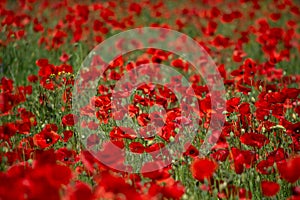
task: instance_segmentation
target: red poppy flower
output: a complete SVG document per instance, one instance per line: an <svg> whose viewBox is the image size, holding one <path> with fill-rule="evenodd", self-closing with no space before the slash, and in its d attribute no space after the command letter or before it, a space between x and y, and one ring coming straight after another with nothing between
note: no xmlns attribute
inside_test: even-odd
<svg viewBox="0 0 300 200"><path fill-rule="evenodd" d="M73 67L70 65L63 63L65 64L62 64L56 67L57 73L62 72L69 73L73 73Z"/></svg>
<svg viewBox="0 0 300 200"><path fill-rule="evenodd" d="M142 113L138 115L137 120L138 124L141 126L147 126L147 125L150 121L149 115L146 113Z"/></svg>
<svg viewBox="0 0 300 200"><path fill-rule="evenodd" d="M44 58L43 58L36 60L36 65L39 67L47 66L49 64L48 59Z"/></svg>
<svg viewBox="0 0 300 200"><path fill-rule="evenodd" d="M63 31L59 30L55 30L54 35L52 39L52 46L50 47L54 48L58 47L64 43L64 39L67 37L67 33Z"/></svg>
<svg viewBox="0 0 300 200"><path fill-rule="evenodd" d="M67 130L63 132L64 138L63 136L63 141L65 142L69 142L68 141L73 135L73 131L69 130Z"/></svg>
<svg viewBox="0 0 300 200"><path fill-rule="evenodd" d="M246 76L253 76L255 74L256 70L256 63L253 59L249 58L247 58L244 62L242 67L244 70Z"/></svg>
<svg viewBox="0 0 300 200"><path fill-rule="evenodd" d="M229 99L226 103L226 107L228 112L233 112L236 108L237 110L237 107L240 103L240 98L236 97L235 97L231 99Z"/></svg>
<svg viewBox="0 0 300 200"><path fill-rule="evenodd" d="M78 159L77 153L74 150L70 150L66 148L62 148L58 149L55 153L56 157L57 160L67 164L75 164Z"/></svg>
<svg viewBox="0 0 300 200"><path fill-rule="evenodd" d="M181 59L175 59L177 60L173 60L171 63L171 65L175 67L176 68L183 69L181 70L187 71L188 67L188 63L186 63Z"/></svg>
<svg viewBox="0 0 300 200"><path fill-rule="evenodd" d="M40 32L44 31L44 28L41 23L39 23L37 18L35 18L34 21L34 25L33 30L36 32Z"/></svg>
<svg viewBox="0 0 300 200"><path fill-rule="evenodd" d="M239 199L242 200L251 200L252 199L252 195L251 191L248 191L244 188L240 188L239 191Z"/></svg>
<svg viewBox="0 0 300 200"><path fill-rule="evenodd" d="M290 159L286 161L277 162L277 166L279 173L283 179L291 183L293 183L300 179L300 169L299 171L300 165L300 157L299 157L290 158Z"/></svg>
<svg viewBox="0 0 300 200"><path fill-rule="evenodd" d="M137 135L133 129L126 127L115 127L111 130L110 135L110 137L123 138L131 139L135 139L137 136Z"/></svg>
<svg viewBox="0 0 300 200"><path fill-rule="evenodd" d="M72 114L69 114L65 115L62 119L62 124L65 126L74 126L78 121L78 117L76 115Z"/></svg>
<svg viewBox="0 0 300 200"><path fill-rule="evenodd" d="M40 68L38 72L38 75L43 78L47 78L52 74L56 74L56 67L53 65L48 63L48 59L40 59L36 61L36 65Z"/></svg>
<svg viewBox="0 0 300 200"><path fill-rule="evenodd" d="M3 139L8 141L11 137L15 135L18 130L16 125L13 123L6 123L1 126L0 127L0 139Z"/></svg>
<svg viewBox="0 0 300 200"><path fill-rule="evenodd" d="M135 106L137 105L130 104L129 106L128 104L128 112L130 117L133 117L138 115L139 111L139 107Z"/></svg>
<svg viewBox="0 0 300 200"><path fill-rule="evenodd" d="M136 153L143 153L145 151L145 147L139 142L131 142L129 146L130 151Z"/></svg>
<svg viewBox="0 0 300 200"><path fill-rule="evenodd" d="M267 160L263 160L261 161L257 164L256 169L259 173L266 175L270 174L274 172L273 164L275 163Z"/></svg>
<svg viewBox="0 0 300 200"><path fill-rule="evenodd" d="M209 21L207 25L208 26L204 28L203 26L202 31L205 35L209 36L213 36L215 32L217 29L218 24L217 23L213 21Z"/></svg>
<svg viewBox="0 0 300 200"><path fill-rule="evenodd" d="M60 59L59 57L60 61L64 63L68 61L70 57L69 56L67 53L63 53L60 57Z"/></svg>
<svg viewBox="0 0 300 200"><path fill-rule="evenodd" d="M152 156L153 154L153 152L155 152L159 153L158 149L159 150L165 147L165 144L163 143L155 143L145 148L145 150L146 152L151 154Z"/></svg>
<svg viewBox="0 0 300 200"><path fill-rule="evenodd" d="M256 159L256 155L255 152L248 150L241 150L237 148L233 147L232 149L231 147L231 155L234 160L234 167L235 171L237 174L241 174L244 170L244 167L249 168L250 168L253 163L254 163Z"/></svg>
<svg viewBox="0 0 300 200"><path fill-rule="evenodd" d="M211 113L212 109L211 100L209 96L206 96L205 99L199 101L200 109L201 112L206 113Z"/></svg>
<svg viewBox="0 0 300 200"><path fill-rule="evenodd" d="M260 149L261 148L265 145L269 143L269 140L265 135L256 133L247 133L243 134L240 138L240 141L244 144L248 145L249 146L255 147Z"/></svg>
<svg viewBox="0 0 300 200"><path fill-rule="evenodd" d="M230 46L231 45L230 40L230 38L226 37L225 37L222 35L218 35L211 41L212 45L213 45L218 48L226 48Z"/></svg>
<svg viewBox="0 0 300 200"><path fill-rule="evenodd" d="M158 131L157 135L163 139L168 142L170 142L170 138L173 137L177 136L176 135L174 122L172 125L171 123L165 126L160 129L158 129Z"/></svg>
<svg viewBox="0 0 300 200"><path fill-rule="evenodd" d="M21 118L24 122L30 122L31 125L36 126L37 124L36 118L34 114L32 112L28 111L24 108L19 108L18 111Z"/></svg>
<svg viewBox="0 0 300 200"><path fill-rule="evenodd" d="M15 105L15 95L14 95L10 93L0 93L0 109L1 115L6 115L10 114L8 113Z"/></svg>
<svg viewBox="0 0 300 200"><path fill-rule="evenodd" d="M141 15L140 14L142 10L141 4L140 6L138 3L132 2L134 3L131 3L129 7L129 11L135 12L137 15Z"/></svg>
<svg viewBox="0 0 300 200"><path fill-rule="evenodd" d="M39 133L33 136L33 140L35 145L41 148L45 148L50 146L54 144L58 141L60 137L56 132L55 130L47 129L50 127L46 127Z"/></svg>
<svg viewBox="0 0 300 200"><path fill-rule="evenodd" d="M211 157L217 161L222 161L222 162L226 160L229 154L229 151L226 149L220 149L210 155Z"/></svg>
<svg viewBox="0 0 300 200"><path fill-rule="evenodd" d="M102 123L107 124L109 119L110 119L111 115L111 113L106 112L108 111L102 110L100 110L96 112L96 116L100 123Z"/></svg>
<svg viewBox="0 0 300 200"><path fill-rule="evenodd" d="M251 110L250 109L250 104L246 102L245 102L241 104L240 104L238 108L239 109L239 113L242 115L246 115L250 114Z"/></svg>
<svg viewBox="0 0 300 200"><path fill-rule="evenodd" d="M290 99L296 99L300 94L300 89L294 88L283 88L282 91L283 96L285 96Z"/></svg>
<svg viewBox="0 0 300 200"><path fill-rule="evenodd" d="M263 180L261 183L261 187L263 195L267 197L271 197L276 195L279 191L280 189L280 185L278 183L270 181Z"/></svg>
<svg viewBox="0 0 300 200"><path fill-rule="evenodd" d="M93 105L96 107L98 107L102 110L108 110L111 106L111 95L113 94L109 94L105 95L99 96L92 98L91 103Z"/></svg>
<svg viewBox="0 0 300 200"><path fill-rule="evenodd" d="M55 88L55 84L53 80L49 80L49 79L45 77L40 80L40 85L46 89L49 90L54 90Z"/></svg>
<svg viewBox="0 0 300 200"><path fill-rule="evenodd" d="M25 134L29 134L30 132L31 126L30 122L19 121L19 119L16 123L16 124L18 128L19 133Z"/></svg>
<svg viewBox="0 0 300 200"><path fill-rule="evenodd" d="M94 31L100 31L104 24L104 23L98 20L95 20L93 24L93 27Z"/></svg>
<svg viewBox="0 0 300 200"><path fill-rule="evenodd" d="M233 52L233 53L232 57L233 61L237 62L241 62L243 60L243 56L244 58L247 54L243 51L240 49L236 48ZM241 38L240 40L242 40Z"/></svg>
<svg viewBox="0 0 300 200"><path fill-rule="evenodd" d="M199 151L195 146L188 144L184 146L188 146L188 147L184 153L183 154L184 156L188 156L195 157L199 155Z"/></svg>
<svg viewBox="0 0 300 200"><path fill-rule="evenodd" d="M268 154L270 155L267 156L267 160L271 162L278 162L284 160L285 160L285 159L287 156L283 148L279 148L275 150Z"/></svg>
<svg viewBox="0 0 300 200"><path fill-rule="evenodd" d="M213 174L217 169L218 165L212 160L208 158L197 158L192 162L191 167L191 171L194 178L202 182L206 179L209 180L213 175Z"/></svg>

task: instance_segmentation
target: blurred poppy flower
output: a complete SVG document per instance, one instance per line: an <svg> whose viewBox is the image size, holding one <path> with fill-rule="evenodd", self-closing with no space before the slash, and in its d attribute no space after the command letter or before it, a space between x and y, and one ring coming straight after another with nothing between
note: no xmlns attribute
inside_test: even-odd
<svg viewBox="0 0 300 200"><path fill-rule="evenodd" d="M179 200L182 196L184 194L185 188L178 182L176 182L171 178L161 183L164 183L160 185L153 182L152 182L150 187L148 191L148 194L152 197L158 197L164 199L170 199Z"/></svg>
<svg viewBox="0 0 300 200"><path fill-rule="evenodd" d="M300 179L300 169L299 171L300 165L300 157L298 156L299 157L294 157L289 159L285 161L277 162L277 166L279 173L283 179L291 183L293 183Z"/></svg>
<svg viewBox="0 0 300 200"><path fill-rule="evenodd" d="M261 183L261 187L263 195L267 197L271 197L276 195L280 189L280 185L278 183L270 181L263 180Z"/></svg>
<svg viewBox="0 0 300 200"><path fill-rule="evenodd" d="M100 198L109 199L119 199L117 198L121 196L120 195L124 196L125 199L141 199L141 196L135 188L129 184L121 177L115 176L108 172L103 172L100 179L98 180L98 184L96 188L95 194L97 198L95 199L102 199Z"/></svg>
<svg viewBox="0 0 300 200"><path fill-rule="evenodd" d="M35 75L29 75L27 78L28 81L32 83L34 83L38 81L38 77Z"/></svg>
<svg viewBox="0 0 300 200"><path fill-rule="evenodd" d="M60 59L59 57L60 61L64 63L68 61L70 57L69 56L67 53L63 53L60 57Z"/></svg>
<svg viewBox="0 0 300 200"><path fill-rule="evenodd" d="M206 179L209 180L213 175L213 174L217 169L218 165L213 160L206 158L195 158L191 165L191 171L194 178L202 182Z"/></svg>
<svg viewBox="0 0 300 200"><path fill-rule="evenodd" d="M83 199L88 200L94 200L95 198L92 192L91 187L87 184L83 182L77 180L73 188L68 188L67 192L67 196L68 196L70 200L79 200Z"/></svg>
<svg viewBox="0 0 300 200"><path fill-rule="evenodd" d="M170 173L168 171L170 167L165 167L163 162L159 161L155 161L153 162L148 162L143 165L141 169L141 174L142 172L143 177L149 178L153 180L163 180L170 177Z"/></svg>
<svg viewBox="0 0 300 200"><path fill-rule="evenodd" d="M16 123L5 123L1 126L0 127L0 139L3 139L8 141L10 138L16 134L18 130L16 125L14 124Z"/></svg>

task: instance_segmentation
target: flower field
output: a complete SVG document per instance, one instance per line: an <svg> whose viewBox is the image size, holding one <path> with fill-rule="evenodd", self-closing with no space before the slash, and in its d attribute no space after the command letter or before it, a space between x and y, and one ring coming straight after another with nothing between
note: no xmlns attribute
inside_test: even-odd
<svg viewBox="0 0 300 200"><path fill-rule="evenodd" d="M61 1L37 0L0 0L0 196L0 200L62 200L125 199L135 200L144 199L156 200L163 199L300 199L300 3L296 0L241 0L237 1L207 0L144 0L88 1L66 0Z"/></svg>

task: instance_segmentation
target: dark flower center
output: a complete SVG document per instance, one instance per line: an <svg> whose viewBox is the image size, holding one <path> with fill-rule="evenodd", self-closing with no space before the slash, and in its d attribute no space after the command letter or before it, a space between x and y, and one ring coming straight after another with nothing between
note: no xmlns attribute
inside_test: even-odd
<svg viewBox="0 0 300 200"><path fill-rule="evenodd" d="M46 138L46 143L48 144L52 142L52 138Z"/></svg>

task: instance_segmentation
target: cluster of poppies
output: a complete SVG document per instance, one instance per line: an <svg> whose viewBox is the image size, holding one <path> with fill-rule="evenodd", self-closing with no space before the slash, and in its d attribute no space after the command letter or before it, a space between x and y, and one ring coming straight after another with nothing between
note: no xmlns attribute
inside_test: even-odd
<svg viewBox="0 0 300 200"><path fill-rule="evenodd" d="M242 0L238 2L208 1L151 1L147 0L135 1L78 2L73 0L53 1L20 0L15 3L8 1L0 1L0 50L0 69L4 74L0 80L0 199L50 199L199 199L261 199L265 197L295 200L300 198L300 88L299 35L300 6L290 0L277 0L264 2ZM89 49L113 35L125 30L146 26L177 30L190 36L213 58L225 88L226 105L222 108L212 107L212 93L201 75L195 72L195 67L184 58L164 50L151 48L121 55L109 62L92 96L85 101L78 110L74 112L74 88L78 79L82 79L85 87L98 78L97 67L104 62L100 55L94 55L89 70L82 70L76 80L76 73L83 60L84 48ZM219 110L223 110L220 119L224 124L208 153L201 152L213 117ZM132 83L138 76L129 76L132 81L117 85L120 80L142 65L151 65L146 71L139 71L139 77L155 76L160 80L170 79L166 85L150 82L135 87ZM161 77L159 64L169 65L178 74L170 77ZM185 140L184 129L193 130L194 137ZM26 75L27 81L18 80L18 74ZM30 59L17 52L30 52ZM177 144L182 144L182 149L171 149ZM26 41L32 42L32 46L40 48L30 48ZM14 72L14 67L18 62L18 71ZM81 97L86 95L76 88ZM176 93L191 97L186 99ZM187 79L189 86L183 84Z"/></svg>

